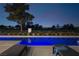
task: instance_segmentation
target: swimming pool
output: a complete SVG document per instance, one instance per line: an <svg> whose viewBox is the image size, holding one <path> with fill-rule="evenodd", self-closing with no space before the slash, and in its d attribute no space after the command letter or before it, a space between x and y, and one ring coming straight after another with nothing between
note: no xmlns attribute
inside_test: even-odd
<svg viewBox="0 0 79 59"><path fill-rule="evenodd" d="M77 42L79 39L79 38L55 38L51 37L53 38L47 37L49 38L45 37L47 38L43 37L45 38L41 37L40 38L36 37L38 38L34 37L33 38L27 38L27 40L22 40L20 43L20 44L25 45L54 45L58 44L69 45L78 45L78 42ZM30 39L31 41L29 44L28 40Z"/></svg>
<svg viewBox="0 0 79 59"><path fill-rule="evenodd" d="M47 45L45 46L50 45L62 44L65 45L77 45L78 47L79 43L79 37L66 37L60 36L62 37L58 37L50 36L52 37L48 36L50 37L46 37L40 36L42 37L0 37L0 40L20 40L20 42L16 44L25 45L33 45L38 46L42 45L40 46ZM30 39L30 43L29 41Z"/></svg>

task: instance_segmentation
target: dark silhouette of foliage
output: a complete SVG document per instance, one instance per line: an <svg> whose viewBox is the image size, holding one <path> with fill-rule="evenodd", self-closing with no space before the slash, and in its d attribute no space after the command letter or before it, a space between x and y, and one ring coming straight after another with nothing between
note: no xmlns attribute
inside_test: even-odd
<svg viewBox="0 0 79 59"><path fill-rule="evenodd" d="M6 4L5 9L5 11L9 13L9 16L6 18L9 20L17 22L19 25L20 23L21 30L20 28L21 32L24 30L25 24L26 22L33 21L31 20L35 17L26 11L29 10L29 5L24 3L12 3L14 4L10 3L12 4Z"/></svg>

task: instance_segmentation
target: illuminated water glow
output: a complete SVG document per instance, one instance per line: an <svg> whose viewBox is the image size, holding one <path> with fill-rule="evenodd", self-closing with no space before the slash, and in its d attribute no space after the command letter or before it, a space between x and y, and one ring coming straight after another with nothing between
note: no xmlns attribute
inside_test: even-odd
<svg viewBox="0 0 79 59"><path fill-rule="evenodd" d="M0 40L5 40L3 41L10 40L20 40L20 42L16 44L25 45L38 46L43 46L54 45L58 44L69 45L77 45L78 47L79 43L79 36L0 36ZM30 38L30 43L29 41Z"/></svg>
<svg viewBox="0 0 79 59"><path fill-rule="evenodd" d="M48 38L46 37L47 38L43 37L39 37L41 38L35 37L31 38L27 38L27 41L26 39L21 41L19 44L24 45L29 45L33 46L31 45L36 46L42 46L46 45L44 46L53 45L59 44L68 45L79 45L79 43L76 41L79 41L79 38L61 38L63 37L59 38L53 37L55 38L51 37L53 38L49 37ZM29 44L28 39L32 40L31 41Z"/></svg>

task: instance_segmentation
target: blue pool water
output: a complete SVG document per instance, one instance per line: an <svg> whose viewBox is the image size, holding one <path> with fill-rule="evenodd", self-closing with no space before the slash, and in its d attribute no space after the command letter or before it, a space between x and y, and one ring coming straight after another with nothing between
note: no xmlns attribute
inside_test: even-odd
<svg viewBox="0 0 79 59"><path fill-rule="evenodd" d="M16 44L25 45L33 45L37 46L38 44L38 46L43 45L47 45L45 46L50 45L62 44L65 45L77 45L78 47L79 43L79 38L74 38L68 37L70 38L66 37L67 38L63 37L65 38L61 37L62 38L54 37L34 37L22 38L18 38L14 37L16 38L10 37L0 37L0 42L2 40L6 41L4 40L20 40L20 42ZM29 38L31 40L32 41L28 42Z"/></svg>
<svg viewBox="0 0 79 59"><path fill-rule="evenodd" d="M15 37L0 37L0 41L5 41L10 40L8 41L12 40L10 41L15 40L20 40L25 39L27 38L23 38Z"/></svg>
<svg viewBox="0 0 79 59"><path fill-rule="evenodd" d="M62 44L65 45L79 45L79 38L55 38L51 37L53 38L47 37L46 38L44 37L39 38L37 37L33 38L35 37L32 38L27 38L27 41L26 39L21 41L19 44L24 45L38 45L36 46L43 45L47 45L45 46L50 45ZM29 39L32 41L30 42L28 42Z"/></svg>

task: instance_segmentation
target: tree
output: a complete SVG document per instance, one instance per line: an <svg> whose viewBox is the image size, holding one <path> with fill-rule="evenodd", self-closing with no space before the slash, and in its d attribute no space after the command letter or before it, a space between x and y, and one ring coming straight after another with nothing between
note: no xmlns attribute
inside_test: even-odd
<svg viewBox="0 0 79 59"><path fill-rule="evenodd" d="M20 27L21 26L17 25L16 24L15 29L19 30L17 29L20 29Z"/></svg>
<svg viewBox="0 0 79 59"><path fill-rule="evenodd" d="M9 29L12 30L14 29L14 27L9 25L8 27L7 25L8 31Z"/></svg>
<svg viewBox="0 0 79 59"><path fill-rule="evenodd" d="M43 28L42 25L39 25L39 29L42 29Z"/></svg>
<svg viewBox="0 0 79 59"><path fill-rule="evenodd" d="M35 17L26 11L29 10L29 5L24 3L13 3L15 4L12 3L10 4L6 4L5 9L5 11L9 13L9 16L6 18L9 20L17 22L20 26L20 31L22 32L24 29L26 21L27 22L29 22L29 20L32 21L32 19Z"/></svg>
<svg viewBox="0 0 79 59"><path fill-rule="evenodd" d="M0 26L1 31L2 30L6 30L7 28L7 26L1 25Z"/></svg>
<svg viewBox="0 0 79 59"><path fill-rule="evenodd" d="M62 28L66 30L69 30L70 25L68 24L64 24Z"/></svg>
<svg viewBox="0 0 79 59"><path fill-rule="evenodd" d="M69 26L70 30L74 30L74 25L72 24L70 24L70 28Z"/></svg>
<svg viewBox="0 0 79 59"><path fill-rule="evenodd" d="M58 30L60 27L58 23L56 27Z"/></svg>
<svg viewBox="0 0 79 59"><path fill-rule="evenodd" d="M55 25L53 25L52 28L54 31L56 29Z"/></svg>
<svg viewBox="0 0 79 59"><path fill-rule="evenodd" d="M34 25L35 29L39 29L39 24L36 24Z"/></svg>

